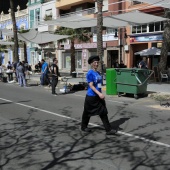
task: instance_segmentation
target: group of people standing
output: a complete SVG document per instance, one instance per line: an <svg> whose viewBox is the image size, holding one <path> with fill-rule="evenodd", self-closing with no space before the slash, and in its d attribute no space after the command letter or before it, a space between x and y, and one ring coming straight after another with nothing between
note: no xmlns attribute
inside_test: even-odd
<svg viewBox="0 0 170 170"><path fill-rule="evenodd" d="M41 73L40 82L41 80L40 84L41 86L45 85L45 82L47 82L48 86L51 86L52 88L52 95L57 95L56 91L55 90L56 87L58 83L58 77L60 77L59 69L57 63L58 65L58 61L56 57L55 59L54 57L53 62L50 66L46 63L44 59L41 60ZM51 82L50 80L49 75L50 73L51 78Z"/></svg>
<svg viewBox="0 0 170 170"><path fill-rule="evenodd" d="M26 76L28 73L28 71L32 71L31 66L29 66L27 61L20 61L15 63L14 64L14 71L16 76L16 80L19 84L20 87L25 87L27 86L26 81Z"/></svg>
<svg viewBox="0 0 170 170"><path fill-rule="evenodd" d="M0 64L0 73L1 78L3 77L2 70L7 70L6 71L6 73L8 76L8 82L13 81L13 74L15 74L15 79L19 84L22 88L23 86L26 87L26 78L25 80L27 73L28 75L28 72L32 71L32 69L30 65L29 65L27 61L23 61L13 62L11 63L9 60L6 66L6 69L5 68L5 66L4 66L2 67L2 64ZM4 67L4 69L2 69L3 67Z"/></svg>

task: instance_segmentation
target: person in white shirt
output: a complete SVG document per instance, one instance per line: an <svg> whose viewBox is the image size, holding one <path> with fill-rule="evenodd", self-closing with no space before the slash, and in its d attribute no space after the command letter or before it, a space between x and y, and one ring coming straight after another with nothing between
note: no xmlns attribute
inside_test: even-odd
<svg viewBox="0 0 170 170"><path fill-rule="evenodd" d="M10 61L8 61L7 68L7 72L6 72L8 75L8 81L12 81L13 79L13 72L12 68L13 70L12 65Z"/></svg>

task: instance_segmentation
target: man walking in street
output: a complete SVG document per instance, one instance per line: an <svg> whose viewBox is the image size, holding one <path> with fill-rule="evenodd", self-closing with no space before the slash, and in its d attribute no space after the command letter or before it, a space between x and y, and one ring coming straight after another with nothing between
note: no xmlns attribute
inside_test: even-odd
<svg viewBox="0 0 170 170"><path fill-rule="evenodd" d="M58 61L55 57L53 60L53 63L50 68L52 75L52 95L57 95L55 91L55 89L58 83L58 77L60 76L58 66L57 65Z"/></svg>
<svg viewBox="0 0 170 170"><path fill-rule="evenodd" d="M41 79L41 84L42 86L45 85L45 81L49 82L48 83L48 85L50 85L50 81L48 75L48 65L43 58L41 61L42 65L41 74L40 81Z"/></svg>

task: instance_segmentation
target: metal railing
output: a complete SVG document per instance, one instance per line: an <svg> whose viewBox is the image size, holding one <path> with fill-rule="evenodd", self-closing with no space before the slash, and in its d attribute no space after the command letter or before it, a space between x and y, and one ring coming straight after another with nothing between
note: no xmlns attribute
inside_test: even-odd
<svg viewBox="0 0 170 170"><path fill-rule="evenodd" d="M61 18L68 17L72 16L77 15L83 16L93 14L95 13L95 7L91 8L89 8L84 10L80 10L75 12L65 13L67 14L61 14L59 17Z"/></svg>

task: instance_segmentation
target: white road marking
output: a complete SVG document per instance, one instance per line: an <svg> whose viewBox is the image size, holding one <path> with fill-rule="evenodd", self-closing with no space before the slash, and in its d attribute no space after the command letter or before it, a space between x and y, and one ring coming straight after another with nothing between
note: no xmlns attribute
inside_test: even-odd
<svg viewBox="0 0 170 170"><path fill-rule="evenodd" d="M50 114L60 117L72 120L79 122L81 122L80 120L66 116L53 112L42 109L27 105L20 103L13 102L13 101L2 98L0 98L0 100L6 101L7 102L11 102L18 105L29 108L38 110L39 111L40 111ZM147 142L161 146L163 146L169 148L170 148L170 144L166 144L166 143L159 142L152 140L142 137L128 133L120 131L119 131L116 133L123 135L130 137L131 137L142 140L142 141ZM89 123L89 125L97 127L99 127L99 125L91 123Z"/></svg>

